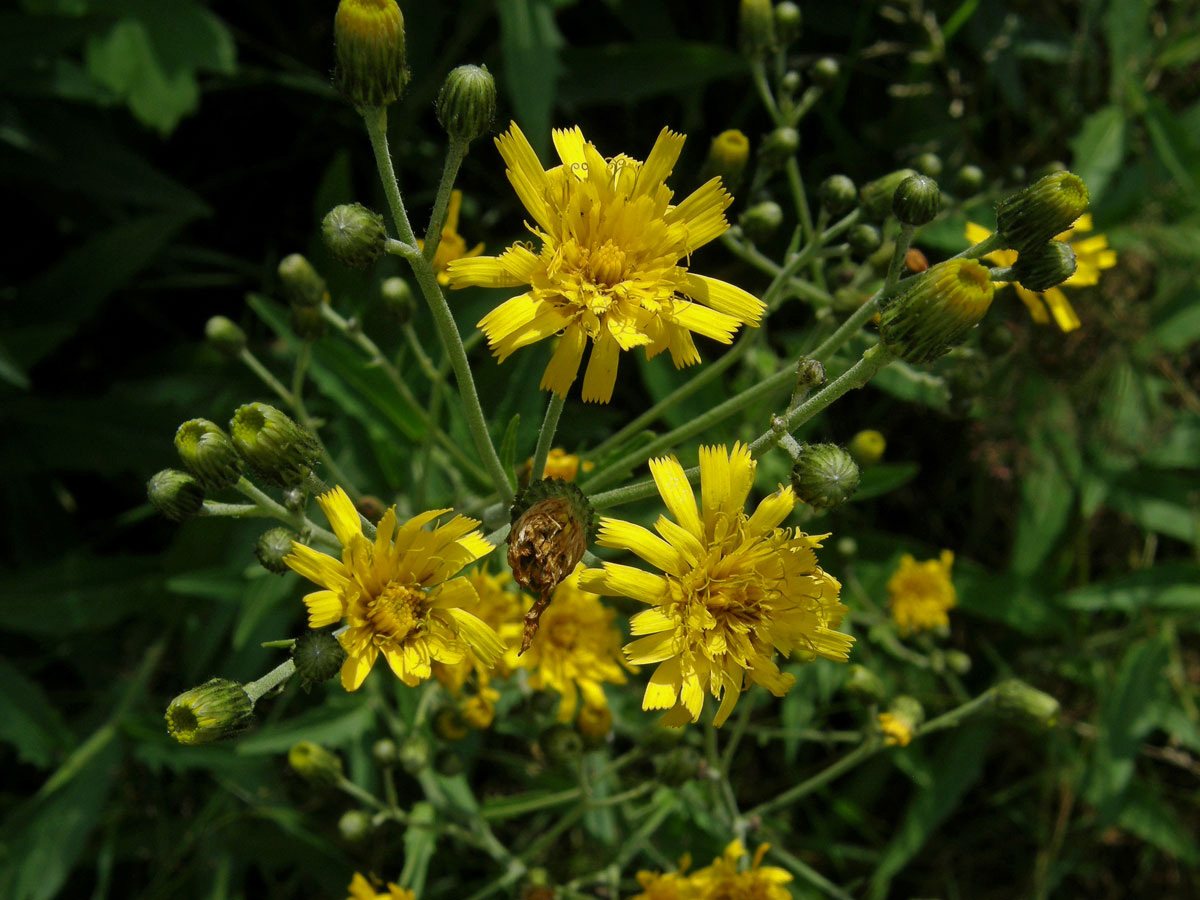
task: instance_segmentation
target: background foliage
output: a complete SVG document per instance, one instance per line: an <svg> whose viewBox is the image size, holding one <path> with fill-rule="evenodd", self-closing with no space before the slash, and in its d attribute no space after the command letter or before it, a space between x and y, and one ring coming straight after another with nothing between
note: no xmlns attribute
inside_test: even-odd
<svg viewBox="0 0 1200 900"><path fill-rule="evenodd" d="M198 340L207 317L221 313L241 322L267 364L285 348L271 326L276 261L301 249L327 274L341 310L365 315L385 347L399 344L369 304L389 262L365 276L332 266L316 237L319 218L333 204L357 199L383 208L360 122L328 87L332 3L158 3L151 0L29 0L0 15L0 170L10 197L0 334L3 585L0 597L1 894L6 897L338 897L354 868L398 869L397 851L430 862L416 836L384 835L368 847L344 845L333 827L346 803L311 791L285 772L279 757L300 736L341 749L357 782L372 784L367 748L383 728L380 679L364 702L334 689L281 696L256 730L235 744L182 750L164 734L161 708L178 689L216 674L251 680L277 658L259 642L296 633L303 623L297 578L266 576L248 552L261 526L211 519L170 527L144 505L144 479L170 462L174 426L196 415L223 421L236 404L265 397L260 383ZM865 426L885 432L890 446L875 492L828 519L828 530L858 538L854 556L825 551L848 596L880 600L899 553L955 549L960 603L949 644L972 655L971 692L1013 672L1063 701L1062 725L1044 737L981 723L876 759L793 810L790 851L860 897L1198 896L1198 615L1200 607L1200 40L1195 2L966 3L927 6L807 3L798 60L833 54L843 64L839 84L802 126L803 168L810 185L839 170L862 182L932 149L953 169L975 163L997 184L1061 158L1090 183L1096 222L1122 254L1099 288L1075 297L1084 328L1068 336L1033 326L1010 295L992 313L1014 336L1016 349L930 375L883 377L816 424L813 436L843 441ZM414 208L428 209L443 146L431 105L444 73L461 62L486 63L497 76L504 110L544 149L551 124L578 123L605 153L643 154L664 123L692 135L676 178L683 189L715 132L737 126L755 138L768 127L736 47L733 4L496 2L406 5L413 86L391 115L401 178ZM419 422L370 383L339 344L318 345L312 413L332 420L327 440L354 474L386 497L408 491ZM486 140L466 159L463 233L493 249L515 237L520 214ZM748 806L826 764L837 748L798 740L743 743L733 770ZM628 406L566 413L562 430L591 445L678 382L667 368L625 366L616 393ZM853 719L831 666L811 666L777 713L787 729ZM484 406L499 424L540 420L536 353L484 380ZM482 761L477 738L460 749L479 796L528 768L530 734L512 728ZM708 860L723 842L692 824L704 803L690 786L664 827L658 849ZM576 852L546 862L558 878L594 868L620 824L590 814L573 837ZM452 896L455 879L487 877L487 860L431 858L427 896ZM718 249L707 250L708 272L756 289L756 277ZM957 214L925 234L931 257L963 247ZM677 425L727 395L716 383L673 411ZM798 348L778 325L758 371ZM650 716L619 708L618 741L629 743ZM943 691L935 675L906 672L908 693ZM877 645L860 640L858 662L896 669ZM765 407L732 424L729 438L760 430ZM518 843L544 822L525 819L505 833ZM474 322L487 297L461 310L460 323ZM753 356L732 386L758 378Z"/></svg>

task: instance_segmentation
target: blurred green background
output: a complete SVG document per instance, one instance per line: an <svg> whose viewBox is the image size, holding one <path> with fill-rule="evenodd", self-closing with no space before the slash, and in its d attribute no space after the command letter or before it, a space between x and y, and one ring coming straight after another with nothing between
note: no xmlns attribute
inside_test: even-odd
<svg viewBox="0 0 1200 900"><path fill-rule="evenodd" d="M286 358L286 345L246 303L246 294L273 295L278 258L301 250L327 275L340 311L362 315L385 347L399 343L371 305L379 278L399 271L390 260L366 275L337 269L318 242L320 217L339 201L384 207L361 122L329 87L333 3L26 0L0 15L0 171L7 199L0 332L1 583L0 593L0 895L7 897L338 897L356 866L393 866L396 845L349 849L335 835L340 808L287 776L278 758L299 736L340 746L357 778L371 778L365 750L376 731L376 705L320 689L275 700L269 722L231 747L179 748L164 733L161 710L173 694L212 675L251 680L278 657L258 644L302 628L299 580L265 575L249 553L262 524L200 519L177 527L153 515L144 500L144 480L175 460L170 440L179 422L201 415L223 423L237 404L268 397L259 381L201 341L204 321L219 313L239 322L268 366ZM828 529L858 538L855 580L878 601L898 553L955 549L960 602L951 643L972 653L980 685L1012 671L1062 700L1064 725L1044 739L984 726L874 765L796 811L795 830L809 864L875 897L1197 897L1200 724L1196 709L1200 584L1200 5L1192 2L806 3L796 65L830 54L842 64L840 81L803 124L801 160L810 188L837 171L863 182L932 150L950 171L974 163L998 186L1061 159L1089 182L1096 224L1121 254L1098 288L1072 295L1085 326L1070 336L1032 325L1009 291L993 312L1017 347L935 378L893 377L848 399L813 432L840 441L869 426L888 436L888 493L838 512ZM498 128L514 117L546 159L550 126L578 124L603 153L643 157L663 124L691 135L674 186L691 189L712 135L735 126L756 140L768 127L736 47L736 3L506 1L405 5L412 87L390 115L401 183L421 222L431 202L444 144L431 105L446 71L462 62L487 63L502 91ZM403 408L385 408L334 347L323 349L310 404L337 456L388 502L409 487L416 424ZM519 236L520 212L488 140L474 146L457 185L466 193L461 233L494 251ZM613 408L567 411L561 433L591 444L679 382L667 368L624 365ZM520 412L530 443L544 402L535 389L541 363L533 353L483 381L484 407L500 425ZM751 797L827 761L827 747L745 747ZM835 689L814 676L783 716L793 726L816 717ZM961 249L964 217L955 212L921 243L931 257ZM717 246L705 250L706 272L757 289L765 286ZM797 304L772 329L772 352L787 355L811 315ZM683 421L730 389L715 384L675 412ZM480 297L460 307L465 330L485 305ZM487 865L464 860L459 873L481 874ZM452 896L453 860L438 883Z"/></svg>

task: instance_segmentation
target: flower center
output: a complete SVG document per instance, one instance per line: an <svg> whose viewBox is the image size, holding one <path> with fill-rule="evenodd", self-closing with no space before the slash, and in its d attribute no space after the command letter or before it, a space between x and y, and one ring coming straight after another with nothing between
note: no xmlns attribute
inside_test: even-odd
<svg viewBox="0 0 1200 900"><path fill-rule="evenodd" d="M553 623L549 630L550 641L559 648L569 649L574 646L578 633L578 627L576 623L570 620L565 619Z"/></svg>
<svg viewBox="0 0 1200 900"><path fill-rule="evenodd" d="M369 606L369 618L378 637L390 638L398 642L404 640L410 633L419 628L425 613L426 594L420 589L393 581L388 583L378 597Z"/></svg>
<svg viewBox="0 0 1200 900"><path fill-rule="evenodd" d="M626 254L610 240L606 240L605 244L593 253L590 262L591 273L593 281L598 285L610 287L620 282L624 274L626 262Z"/></svg>

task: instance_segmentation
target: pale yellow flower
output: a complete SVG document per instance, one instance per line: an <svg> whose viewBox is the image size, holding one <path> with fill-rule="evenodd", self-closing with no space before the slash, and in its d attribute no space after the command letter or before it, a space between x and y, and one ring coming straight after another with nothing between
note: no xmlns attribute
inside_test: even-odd
<svg viewBox="0 0 1200 900"><path fill-rule="evenodd" d="M952 551L943 549L939 559L918 562L908 553L902 557L898 568L888 581L889 599L892 617L902 632L916 631L948 627L948 610L956 605L957 597L950 573L954 558Z"/></svg>
<svg viewBox="0 0 1200 900"><path fill-rule="evenodd" d="M573 482L580 471L587 473L594 469L595 463L591 461L581 461L577 454L567 453L563 448L554 448L549 451L542 475L543 479L553 478ZM525 461L523 472L524 480L528 481L532 471L532 457Z"/></svg>
<svg viewBox="0 0 1200 900"><path fill-rule="evenodd" d="M759 845L749 866L743 866L747 852L741 840L734 840L726 848L722 857L718 857L711 865L695 872L690 876L689 881L695 890L697 900L791 900L791 894L785 886L793 877L788 871L777 867L760 865L769 847L768 843Z"/></svg>
<svg viewBox="0 0 1200 900"><path fill-rule="evenodd" d="M474 588L478 599L474 604L465 607L467 611L482 621L505 640L505 635L519 634L521 615L520 598L516 593L506 590L512 579L508 572L490 574L480 566L465 576ZM433 666L434 677L456 698L461 697L464 686L473 674L476 688L484 692L494 677L505 678L513 671L502 656L490 665L469 649L458 663L435 662Z"/></svg>
<svg viewBox="0 0 1200 900"><path fill-rule="evenodd" d="M447 270L452 261L478 257L485 247L482 241L468 252L465 239L457 232L463 192L453 189L449 201L445 220L438 245L431 262L439 284L447 287L450 283L450 277ZM425 241L418 239L418 248L423 250Z"/></svg>
<svg viewBox="0 0 1200 900"><path fill-rule="evenodd" d="M355 873L348 888L350 895L346 900L417 900L414 891L404 889L395 884L389 882L386 886L386 892L376 892L371 882L365 877L359 873Z"/></svg>

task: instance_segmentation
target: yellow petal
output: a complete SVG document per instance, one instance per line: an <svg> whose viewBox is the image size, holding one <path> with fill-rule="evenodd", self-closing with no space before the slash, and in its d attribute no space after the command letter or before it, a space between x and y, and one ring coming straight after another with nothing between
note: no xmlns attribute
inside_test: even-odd
<svg viewBox="0 0 1200 900"><path fill-rule="evenodd" d="M448 264L447 273L451 287L456 289L472 286L492 287L496 288L513 287L528 284L537 265L537 256L525 246L520 244L513 245L498 257L479 257L477 251L482 251L482 243L469 256L453 260Z"/></svg>
<svg viewBox="0 0 1200 900"><path fill-rule="evenodd" d="M793 510L795 503L795 496L791 487L780 486L778 490L763 500L745 525L745 532L748 539L761 537L771 532L782 523Z"/></svg>
<svg viewBox="0 0 1200 900"><path fill-rule="evenodd" d="M634 196L647 195L653 196L658 187L666 181L679 157L686 139L684 135L673 132L664 126L658 137L639 174Z"/></svg>
<svg viewBox="0 0 1200 900"><path fill-rule="evenodd" d="M545 304L536 298L530 292L509 299L491 311L476 324L484 332L492 346L524 328L535 319Z"/></svg>
<svg viewBox="0 0 1200 900"><path fill-rule="evenodd" d="M451 579L430 590L428 595L433 608L439 609L460 608L473 606L479 602L479 597L476 589L468 577L463 576Z"/></svg>
<svg viewBox="0 0 1200 900"><path fill-rule="evenodd" d="M317 501L329 521L333 531L342 545L350 545L352 536L362 534L362 528L358 511L344 490L338 485L331 490L318 496Z"/></svg>
<svg viewBox="0 0 1200 900"><path fill-rule="evenodd" d="M346 615L346 605L341 594L333 591L326 590L308 594L303 599L309 614L309 628L322 628L340 621Z"/></svg>
<svg viewBox="0 0 1200 900"><path fill-rule="evenodd" d="M483 663L490 666L504 654L506 647L492 628L479 618L462 609L452 608L444 611L453 621L459 634Z"/></svg>
<svg viewBox="0 0 1200 900"><path fill-rule="evenodd" d="M541 228L548 233L557 234L554 217L544 198L548 195L550 184L533 149L518 126L513 122L508 132L496 138L496 145L507 166L507 176L522 203Z"/></svg>
<svg viewBox="0 0 1200 900"><path fill-rule="evenodd" d="M624 651L629 662L635 665L649 664L661 662L675 656L673 632L663 632L634 640L624 647Z"/></svg>
<svg viewBox="0 0 1200 900"><path fill-rule="evenodd" d="M443 232L448 231L452 233L457 233L462 197L463 196L461 190L454 189L451 193L443 226Z"/></svg>
<svg viewBox="0 0 1200 900"><path fill-rule="evenodd" d="M283 561L289 568L311 581L328 589L343 592L350 588L351 582L342 562L336 559L297 542L293 542L292 551L284 557Z"/></svg>
<svg viewBox="0 0 1200 900"><path fill-rule="evenodd" d="M720 178L716 177L705 183L675 207L667 210L663 220L670 226L669 232L676 241L681 255L694 251L724 233L729 227L723 212L733 202L733 197L725 190Z"/></svg>
<svg viewBox="0 0 1200 900"><path fill-rule="evenodd" d="M341 669L341 682L346 691L357 691L369 673L378 655L378 650L372 646L364 648L362 654L348 656Z"/></svg>
<svg viewBox="0 0 1200 900"><path fill-rule="evenodd" d="M1049 324L1050 318L1042 301L1041 295L1031 292L1019 284L1014 284L1018 296L1028 309L1034 322L1038 324Z"/></svg>
<svg viewBox="0 0 1200 900"><path fill-rule="evenodd" d="M600 520L600 533L597 543L601 546L632 551L642 559L666 573L682 576L685 570L684 562L671 545L641 526L620 520L605 517Z"/></svg>
<svg viewBox="0 0 1200 900"><path fill-rule="evenodd" d="M699 458L702 504L702 508L707 522L719 512L724 511L730 504L730 464L725 446L700 446L699 451Z"/></svg>
<svg viewBox="0 0 1200 900"><path fill-rule="evenodd" d="M722 343L730 343L740 324L737 318L693 302L676 300L672 303L671 318L674 323L691 331Z"/></svg>
<svg viewBox="0 0 1200 900"><path fill-rule="evenodd" d="M675 627L675 621L664 613L658 606L641 611L630 618L630 635L637 636L651 634L656 634Z"/></svg>
<svg viewBox="0 0 1200 900"><path fill-rule="evenodd" d="M584 148L586 142L580 129L576 127L569 129L553 129L552 134L552 140L556 150L562 162L564 170L572 174L578 179L585 179L588 168Z"/></svg>
<svg viewBox="0 0 1200 900"><path fill-rule="evenodd" d="M764 303L753 295L735 286L722 281L693 273L689 273L683 284L683 291L687 296L716 310L734 317L745 323L757 324L766 308Z"/></svg>
<svg viewBox="0 0 1200 900"><path fill-rule="evenodd" d="M1060 329L1065 333L1079 328L1081 323L1066 295L1058 287L1053 287L1042 293L1042 297L1049 309Z"/></svg>
<svg viewBox="0 0 1200 900"><path fill-rule="evenodd" d="M571 320L551 304L543 302L539 305L533 318L501 339L488 338L497 358L502 362L516 350L550 337L567 327Z"/></svg>
<svg viewBox="0 0 1200 900"><path fill-rule="evenodd" d="M723 692L721 701L713 721L714 727L721 727L733 710L740 695L740 683L741 679L730 675L727 671L722 676Z"/></svg>
<svg viewBox="0 0 1200 900"><path fill-rule="evenodd" d="M617 373L620 351L619 344L606 328L593 345L582 388L582 398L584 402L608 403L611 399Z"/></svg>
<svg viewBox="0 0 1200 900"><path fill-rule="evenodd" d="M676 702L680 688L680 672L679 659L676 655L660 663L651 676L644 694L642 708L646 710L657 709L666 709L672 707Z"/></svg>
<svg viewBox="0 0 1200 900"><path fill-rule="evenodd" d="M658 491L669 511L677 523L701 540L705 539L700 521L694 493L684 470L676 458L672 457L650 459L649 466Z"/></svg>
<svg viewBox="0 0 1200 900"><path fill-rule="evenodd" d="M614 563L604 562L602 570L592 569L585 570L580 576L579 587L583 590L606 596L626 596L654 606L668 594L667 582L661 577L632 567Z"/></svg>
<svg viewBox="0 0 1200 900"><path fill-rule="evenodd" d="M566 328L543 375L538 389L551 391L561 396L566 395L577 376L580 363L587 341L587 335L581 326L573 325Z"/></svg>
<svg viewBox="0 0 1200 900"><path fill-rule="evenodd" d="M695 567L705 552L705 548L701 543L691 532L661 514L654 524L655 530L682 556L689 567Z"/></svg>

